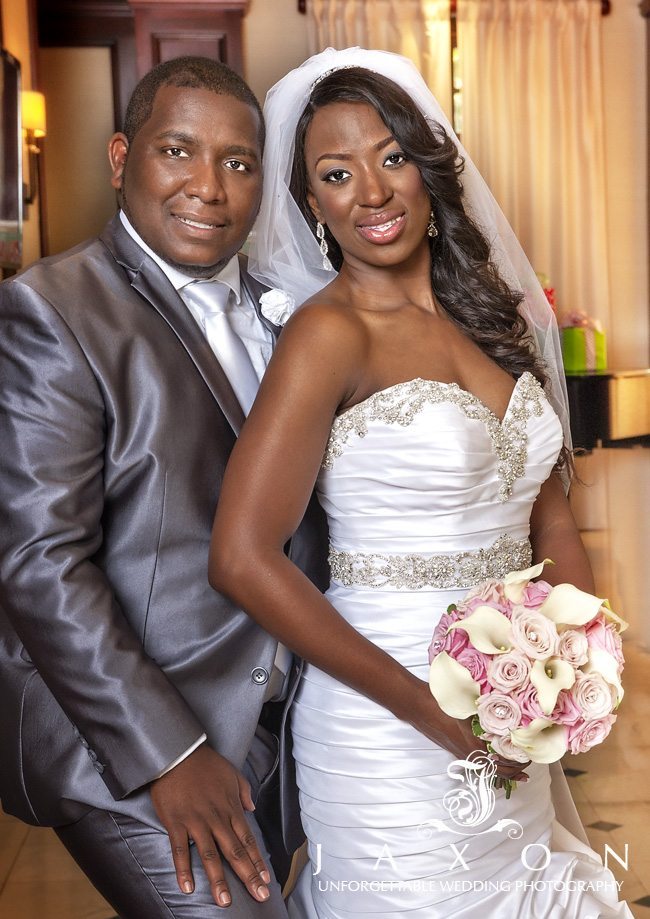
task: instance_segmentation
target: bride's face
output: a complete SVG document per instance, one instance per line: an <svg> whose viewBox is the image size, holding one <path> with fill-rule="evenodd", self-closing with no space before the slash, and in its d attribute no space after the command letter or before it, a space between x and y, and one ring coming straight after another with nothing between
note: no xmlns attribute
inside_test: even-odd
<svg viewBox="0 0 650 919"><path fill-rule="evenodd" d="M327 226L341 248L344 260L386 267L399 265L414 258L428 259L430 251L426 231L430 213L430 201L419 170L415 164L409 161L375 109L368 104L360 102L336 102L317 109L307 131L305 141L305 159L309 183L308 202L316 218Z"/></svg>

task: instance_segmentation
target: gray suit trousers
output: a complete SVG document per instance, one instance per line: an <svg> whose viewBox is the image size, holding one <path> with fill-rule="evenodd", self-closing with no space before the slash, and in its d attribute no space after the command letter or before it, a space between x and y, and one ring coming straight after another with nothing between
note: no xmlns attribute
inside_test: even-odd
<svg viewBox="0 0 650 919"><path fill-rule="evenodd" d="M226 910L217 906L213 900L206 873L193 843L191 847L195 892L190 895L182 893L178 887L167 835L132 818L95 808L76 823L55 829L60 839L97 889L116 911L121 919L215 919L226 916L236 919L288 919L278 883L274 878L269 887L272 896L264 903L255 902L224 860L224 870L232 898L232 905ZM270 862L257 824L252 815L249 821L258 841L259 848L270 868Z"/></svg>
<svg viewBox="0 0 650 919"><path fill-rule="evenodd" d="M219 907L214 902L206 874L195 846L191 844L191 856L195 890L191 895L183 894L178 886L167 834L130 816L101 809L93 809L75 823L55 828L57 835L93 884L116 911L121 919L215 919L219 916L227 916L231 919L287 919L287 914L264 840L254 814L247 817L272 877L269 900L262 904L254 900L223 858L222 862L233 902L226 910ZM250 783L254 800L258 800L260 774L268 771L268 748L256 737L242 772Z"/></svg>

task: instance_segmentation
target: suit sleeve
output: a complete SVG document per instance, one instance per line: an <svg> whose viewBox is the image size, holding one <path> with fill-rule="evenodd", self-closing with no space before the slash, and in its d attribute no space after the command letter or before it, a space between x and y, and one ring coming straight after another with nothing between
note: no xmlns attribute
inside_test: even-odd
<svg viewBox="0 0 650 919"><path fill-rule="evenodd" d="M63 319L45 299L18 280L1 285L2 323L0 337L0 600L31 660L85 744L90 746L102 777L114 798L121 798L153 779L195 742L204 729L161 669L147 655L123 614L106 577L94 560L102 542L103 470L106 424L102 393L85 353Z"/></svg>

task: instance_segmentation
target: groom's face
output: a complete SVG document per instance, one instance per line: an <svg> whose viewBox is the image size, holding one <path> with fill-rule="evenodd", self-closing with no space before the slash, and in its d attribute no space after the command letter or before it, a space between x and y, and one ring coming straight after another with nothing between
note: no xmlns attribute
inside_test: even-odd
<svg viewBox="0 0 650 919"><path fill-rule="evenodd" d="M252 107L236 98L201 88L163 86L157 92L150 117L137 132L130 145L123 134L113 136L109 149L113 171L112 184L120 193L122 207L133 226L146 243L166 262L193 277L208 277L221 267L240 249L252 226L260 204L262 183L259 115Z"/></svg>

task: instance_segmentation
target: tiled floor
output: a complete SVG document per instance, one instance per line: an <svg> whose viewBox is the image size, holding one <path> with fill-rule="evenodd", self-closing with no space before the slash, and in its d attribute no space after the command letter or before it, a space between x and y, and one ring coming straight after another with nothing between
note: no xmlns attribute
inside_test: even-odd
<svg viewBox="0 0 650 919"><path fill-rule="evenodd" d="M564 767L581 773L568 779L592 846L603 856L606 844L623 860L628 846L628 870L622 867L610 856L609 864L618 880L623 882L622 893L628 901L636 919L650 919L650 784L648 774L650 755L650 655L628 644L626 648L627 664L624 680L626 690L617 725L604 745L585 755L566 758ZM50 830L28 828L0 812L0 918L5 919L107 919L115 913L92 888Z"/></svg>

